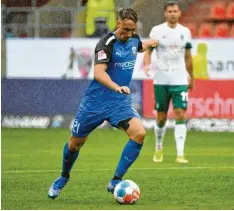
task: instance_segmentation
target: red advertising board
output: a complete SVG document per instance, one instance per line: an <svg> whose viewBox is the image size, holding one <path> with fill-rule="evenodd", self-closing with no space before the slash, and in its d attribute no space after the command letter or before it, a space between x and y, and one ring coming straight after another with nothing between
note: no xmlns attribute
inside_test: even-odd
<svg viewBox="0 0 234 211"><path fill-rule="evenodd" d="M189 97L188 108L186 114L188 118L194 117L195 118L230 118L230 119L234 118L234 80L195 80L195 89L189 92ZM149 118L153 118L156 114L154 107L155 103L153 89L153 80L143 80L143 116ZM171 104L168 113L168 118L173 117L173 109Z"/></svg>

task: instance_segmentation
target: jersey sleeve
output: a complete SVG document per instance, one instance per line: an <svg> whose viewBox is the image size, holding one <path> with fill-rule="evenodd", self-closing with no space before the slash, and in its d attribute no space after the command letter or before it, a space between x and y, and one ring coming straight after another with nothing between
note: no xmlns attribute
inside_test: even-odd
<svg viewBox="0 0 234 211"><path fill-rule="evenodd" d="M158 39L157 34L158 36L157 31L157 27L153 27L150 32L149 37L152 39Z"/></svg>
<svg viewBox="0 0 234 211"><path fill-rule="evenodd" d="M115 38L114 36L110 36L104 35L106 36L102 37L96 46L95 51L95 59L94 64L100 64L109 63L112 56L113 46L113 41Z"/></svg>
<svg viewBox="0 0 234 211"><path fill-rule="evenodd" d="M157 31L157 27L153 27L150 32L149 37L152 39L158 40L157 34L158 36ZM152 51L154 48L152 47L148 48Z"/></svg>
<svg viewBox="0 0 234 211"><path fill-rule="evenodd" d="M141 52L143 49L142 42L138 34L135 34L131 37L138 39L139 43L138 41L138 52Z"/></svg>
<svg viewBox="0 0 234 211"><path fill-rule="evenodd" d="M185 48L187 49L191 49L192 47L192 38L190 30L187 28L186 27L187 31L187 40Z"/></svg>

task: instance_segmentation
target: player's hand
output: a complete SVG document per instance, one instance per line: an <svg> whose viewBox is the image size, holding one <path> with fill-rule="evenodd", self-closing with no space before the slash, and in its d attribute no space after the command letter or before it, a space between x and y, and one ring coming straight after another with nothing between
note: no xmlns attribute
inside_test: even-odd
<svg viewBox="0 0 234 211"><path fill-rule="evenodd" d="M153 39L149 39L148 41L147 39L147 43L149 47L153 47L153 48L157 47L158 43L158 41Z"/></svg>
<svg viewBox="0 0 234 211"><path fill-rule="evenodd" d="M147 66L145 66L144 69L145 74L149 77L150 77L149 71L149 67Z"/></svg>
<svg viewBox="0 0 234 211"><path fill-rule="evenodd" d="M130 90L129 87L125 86L123 86L116 88L116 90L115 91L122 94L126 94L129 95L130 94Z"/></svg>
<svg viewBox="0 0 234 211"><path fill-rule="evenodd" d="M191 92L194 88L195 84L195 83L193 78L190 78L188 87Z"/></svg>

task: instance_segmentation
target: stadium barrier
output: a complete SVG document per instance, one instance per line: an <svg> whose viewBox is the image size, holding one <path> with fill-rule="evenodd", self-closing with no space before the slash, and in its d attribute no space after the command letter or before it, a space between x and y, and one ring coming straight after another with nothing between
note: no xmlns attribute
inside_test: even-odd
<svg viewBox="0 0 234 211"><path fill-rule="evenodd" d="M71 130L74 120L73 116L65 115L57 114L59 115L18 115L2 114L1 126L7 128L35 128L39 129L52 128L70 128ZM234 119L224 119L208 118L210 119L204 118L201 119L197 118L192 118L187 120L187 129L190 130L204 131L215 132L234 132ZM143 124L146 129L153 129L156 120L152 119L142 118ZM174 128L175 124L175 119L168 119L166 125L167 128ZM104 122L103 124L99 126L100 129L105 128L109 128L113 129L108 122Z"/></svg>
<svg viewBox="0 0 234 211"><path fill-rule="evenodd" d="M17 79L4 79L2 82L2 113L1 126L12 128L71 128L74 120L73 119L76 112L82 96L90 81L78 79L76 80L61 80ZM191 101L189 101L188 117L187 128L204 131L234 131L234 100L233 91L234 81L211 81L201 80L196 82L196 89L191 94ZM154 124L154 113L153 85L151 80L134 80L131 84L132 98L133 106L143 117L143 123L146 129L152 129ZM167 128L173 128L175 123L173 119L168 119L167 124ZM106 122L100 128L111 127ZM170 118L172 118L172 106L169 110Z"/></svg>
<svg viewBox="0 0 234 211"><path fill-rule="evenodd" d="M38 116L48 115L48 116L61 114L74 116L76 114L79 104L84 93L90 82L90 80L76 79L78 80L65 80L23 79L2 79L2 114L21 115L40 115ZM130 85L132 101L134 108L142 115L142 81L138 80L133 80Z"/></svg>

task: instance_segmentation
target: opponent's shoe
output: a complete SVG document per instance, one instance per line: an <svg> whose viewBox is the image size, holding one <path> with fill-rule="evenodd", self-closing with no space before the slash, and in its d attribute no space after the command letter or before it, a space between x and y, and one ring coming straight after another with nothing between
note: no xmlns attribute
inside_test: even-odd
<svg viewBox="0 0 234 211"><path fill-rule="evenodd" d="M163 149L159 150L155 150L153 158L153 162L160 163L158 162L163 162Z"/></svg>
<svg viewBox="0 0 234 211"><path fill-rule="evenodd" d="M189 162L187 159L186 160L184 156L177 156L176 161L176 163L184 164L188 164Z"/></svg>
<svg viewBox="0 0 234 211"><path fill-rule="evenodd" d="M113 195L114 189L119 182L121 182L121 180L112 180L108 183L107 190L107 191L112 193Z"/></svg>
<svg viewBox="0 0 234 211"><path fill-rule="evenodd" d="M66 178L61 176L53 182L49 189L48 193L48 197L52 199L54 199L59 196L59 195L61 191L67 183L69 179L70 178Z"/></svg>

